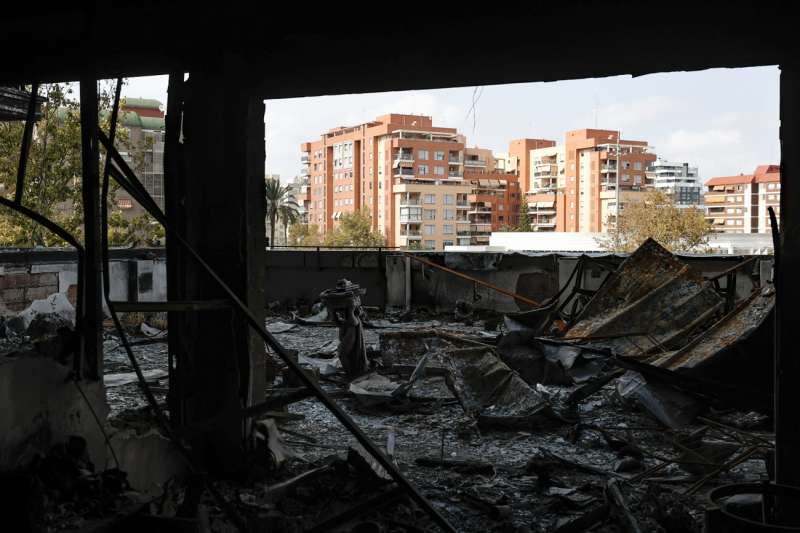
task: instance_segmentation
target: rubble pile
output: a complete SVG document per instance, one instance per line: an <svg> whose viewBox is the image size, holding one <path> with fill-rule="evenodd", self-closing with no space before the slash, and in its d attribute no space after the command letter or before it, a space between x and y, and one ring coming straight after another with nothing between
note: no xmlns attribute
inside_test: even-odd
<svg viewBox="0 0 800 533"><path fill-rule="evenodd" d="M4 506L9 511L3 516L5 526L10 531L22 531L43 532L79 529L93 522L114 517L123 512L129 512L141 505L137 492L130 490L126 473L116 469L97 471L88 456L86 440L78 436L71 436L64 442L58 443L48 453L36 456L28 465L15 471L0 474L0 483Z"/></svg>
<svg viewBox="0 0 800 533"><path fill-rule="evenodd" d="M582 531L593 528L634 531L700 531L707 490L726 482L767 479L774 438L771 430L771 408L762 400L771 394L768 380L752 379L770 372L771 326L774 290L769 280L754 281L751 294L735 299L650 240L608 276L600 289L590 295L576 283L570 293L537 309L507 316L499 334L457 308L456 321L444 319L433 328L408 320L365 331L371 366L361 377L350 380L338 368L332 348L335 332L306 320L276 334L282 343L298 351L299 360L321 370L318 379L375 442L383 443L404 472L460 531ZM351 442L325 410L310 398L290 405L280 427L296 436L285 441L309 459L336 450L343 454ZM750 379L741 379L743 363L755 369ZM735 388L744 386L751 395L733 394ZM308 346L311 335L320 346Z"/></svg>
<svg viewBox="0 0 800 533"><path fill-rule="evenodd" d="M457 531L701 531L707 491L725 483L768 480L775 435L771 433L771 326L775 295L771 282L751 276L749 294L736 294L736 268L727 273L726 287L720 287L719 277L708 279L650 240L617 267L606 267L606 279L595 292L582 287L581 263L557 296L536 308L501 317L483 314L462 301L450 316L368 313L361 305L362 288L344 279L304 315L273 315L265 325L311 378L324 389ZM214 482L241 520L253 531L434 531L437 527L276 356L267 361L279 378L266 393L270 410L260 410L255 422L257 442L249 474L244 479ZM145 404L118 339L108 334L105 343L105 379L114 427L153 423L125 414ZM237 531L230 510L190 480L175 480L170 514L194 501L193 520L211 532ZM166 332L145 324L131 340L146 380L160 402L168 390ZM95 512L90 505L75 514Z"/></svg>

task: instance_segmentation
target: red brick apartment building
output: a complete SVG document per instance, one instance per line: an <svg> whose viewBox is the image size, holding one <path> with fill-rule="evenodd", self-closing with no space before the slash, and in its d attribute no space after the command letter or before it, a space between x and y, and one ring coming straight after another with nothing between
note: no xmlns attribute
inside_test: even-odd
<svg viewBox="0 0 800 533"><path fill-rule="evenodd" d="M605 232L616 216L617 184L621 204L631 201L652 187L644 170L657 158L646 141L620 140L617 130L581 129L567 132L564 144L532 149L530 153L526 194L534 231Z"/></svg>
<svg viewBox="0 0 800 533"><path fill-rule="evenodd" d="M456 129L434 126L430 116L389 114L356 126L335 128L321 135L319 140L301 143L301 178L307 185L308 223L317 225L323 233L334 229L344 213L365 209L372 217L374 228L386 236L388 245L439 250L448 245L485 243L491 231L510 222L515 224L520 198L517 177L496 169L496 161L489 150L466 147L465 139Z"/></svg>
<svg viewBox="0 0 800 533"><path fill-rule="evenodd" d="M711 224L714 231L724 233L769 233L771 229L767 207L773 206L779 222L780 218L780 165L759 165L752 174L742 174L735 176L713 177L705 183L706 189L704 196L706 218Z"/></svg>

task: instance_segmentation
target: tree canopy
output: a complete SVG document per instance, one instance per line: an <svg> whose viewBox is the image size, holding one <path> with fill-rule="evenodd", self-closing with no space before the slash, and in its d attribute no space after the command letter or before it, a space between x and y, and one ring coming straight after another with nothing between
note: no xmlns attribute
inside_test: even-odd
<svg viewBox="0 0 800 533"><path fill-rule="evenodd" d="M42 105L41 118L35 125L30 147L24 184L23 205L54 221L82 241L81 144L80 107L71 84L50 84L44 86L42 92L46 100ZM0 208L0 246L30 247L35 246L65 246L64 242L35 222L8 209ZM9 198L14 197L24 121L0 122L0 194ZM126 221L114 201L114 192L119 188L112 179L109 197L109 244L114 245L130 245L163 234L163 230L146 219ZM113 84L101 83L99 87L99 124L105 131L109 130L113 90ZM115 144L130 145L128 129L118 123ZM101 148L101 169L105 158L105 151Z"/></svg>
<svg viewBox="0 0 800 533"><path fill-rule="evenodd" d="M632 252L648 238L652 237L663 246L674 253L700 252L705 249L712 230L702 211L696 208L679 208L670 197L663 192L655 190L646 194L642 199L626 203L619 213L619 232L611 230L608 236L600 239L601 246L607 250L617 252Z"/></svg>
<svg viewBox="0 0 800 533"><path fill-rule="evenodd" d="M372 229L372 219L366 211L361 212L355 211L344 213L339 221L339 225L332 231L325 234L324 244L327 246L352 246L373 247L384 246L386 241L382 234Z"/></svg>

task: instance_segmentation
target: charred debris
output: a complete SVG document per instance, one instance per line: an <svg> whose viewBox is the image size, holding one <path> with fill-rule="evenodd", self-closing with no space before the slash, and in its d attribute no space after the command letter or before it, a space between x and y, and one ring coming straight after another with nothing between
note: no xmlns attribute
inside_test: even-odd
<svg viewBox="0 0 800 533"><path fill-rule="evenodd" d="M452 315L382 314L362 307L363 288L346 279L324 292L309 313L272 314L265 326L302 373L302 377L273 353L267 362L279 375L264 403L247 410L257 426L245 473L214 480L176 453L176 472L152 491L133 490L123 467L95 468L88 459L85 442L76 435L3 477L4 497L16 503L20 531L86 530L91 531L347 531L353 532L470 531L674 531L727 530L729 515L763 518L770 494L742 496L725 488L729 482L755 483L752 493L773 475L772 392L774 287L756 257L708 279L650 239L617 266L584 255L566 284L549 300L522 312L500 315L460 301ZM133 439L183 440L187 435L168 435L140 394L141 380L127 365L119 337L106 333L106 385L112 412L106 436L112 452ZM62 327L69 307L53 300L51 314L27 310L3 323L4 351L31 352L70 342L69 329ZM140 370L156 400L165 403L169 389L165 350L166 332L142 323L127 342L143 350ZM597 290L582 288L580 272L589 262L606 270L605 279ZM320 398L337 404L355 432Z"/></svg>

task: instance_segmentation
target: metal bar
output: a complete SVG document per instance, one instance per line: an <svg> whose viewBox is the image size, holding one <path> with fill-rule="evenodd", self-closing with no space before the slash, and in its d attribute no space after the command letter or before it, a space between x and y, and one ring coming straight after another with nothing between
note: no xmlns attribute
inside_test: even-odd
<svg viewBox="0 0 800 533"><path fill-rule="evenodd" d="M38 83L32 83L30 99L28 105L26 119L20 151L20 155L18 167L14 202L18 204L22 204L24 189L24 183L32 136L33 128L35 120L35 115L36 101L38 97Z"/></svg>
<svg viewBox="0 0 800 533"><path fill-rule="evenodd" d="M753 256L721 272L705 279L708 281L714 281L720 279L725 276L729 274L737 271L746 265L752 262L758 258L758 256Z"/></svg>
<svg viewBox="0 0 800 533"><path fill-rule="evenodd" d="M488 288L511 297L516 300L537 307L542 305L541 303L531 299L501 288L488 282L481 280L427 260L406 252L400 252L405 256L410 258L422 264L448 273L460 278Z"/></svg>
<svg viewBox="0 0 800 533"><path fill-rule="evenodd" d="M231 302L225 299L217 299L213 300L163 301L165 302L139 301L111 301L118 312L174 312L197 311L208 311L213 310L228 309L232 307Z"/></svg>
<svg viewBox="0 0 800 533"><path fill-rule="evenodd" d="M151 198L140 203L147 209L151 211L151 215L164 226L166 233L176 239L228 296L243 315L247 322L297 376L331 412L356 439L410 496L445 532L456 532L449 523L403 475L392 461L385 456L382 451L360 428L345 411L334 402L323 389L302 370L298 362L294 361L291 355L254 315L232 290L179 233L172 231L164 215ZM121 173L123 179L117 181L132 195L139 196L143 188L133 172L101 131L98 131L99 138L113 158L115 164L119 167L118 172L110 172L116 178Z"/></svg>
<svg viewBox="0 0 800 533"><path fill-rule="evenodd" d="M97 380L102 379L102 288L101 277L103 268L102 259L102 242L100 229L101 217L99 202L100 198L99 177L99 149L97 141L98 117L97 82L95 75L90 72L80 78L80 101L82 176L82 188L84 240L86 255L82 293L78 296L82 301L83 322L81 335L82 345L82 355L89 366L83 371L89 378Z"/></svg>

